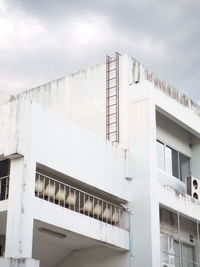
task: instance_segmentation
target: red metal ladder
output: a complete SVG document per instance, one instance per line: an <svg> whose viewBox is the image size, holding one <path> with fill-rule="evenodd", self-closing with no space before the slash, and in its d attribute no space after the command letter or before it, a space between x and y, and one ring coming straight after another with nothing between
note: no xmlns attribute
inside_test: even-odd
<svg viewBox="0 0 200 267"><path fill-rule="evenodd" d="M119 143L119 58L120 54L116 52L115 54L115 58L111 58L110 56L106 56L106 139L114 143Z"/></svg>

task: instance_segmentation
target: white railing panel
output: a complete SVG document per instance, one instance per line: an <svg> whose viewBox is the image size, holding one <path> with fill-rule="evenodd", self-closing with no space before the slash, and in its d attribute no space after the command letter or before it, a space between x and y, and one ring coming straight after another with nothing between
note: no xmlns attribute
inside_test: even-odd
<svg viewBox="0 0 200 267"><path fill-rule="evenodd" d="M35 196L40 198L46 200L74 211L89 216L93 218L113 225L124 229L124 220L128 220L128 215L126 211L121 207L117 205L93 195L61 182L53 178L38 172L36 173L35 188Z"/></svg>

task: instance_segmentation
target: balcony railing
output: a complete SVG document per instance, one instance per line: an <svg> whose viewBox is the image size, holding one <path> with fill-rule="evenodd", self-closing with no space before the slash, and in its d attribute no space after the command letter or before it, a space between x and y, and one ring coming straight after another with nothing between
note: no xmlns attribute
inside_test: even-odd
<svg viewBox="0 0 200 267"><path fill-rule="evenodd" d="M74 211L91 217L96 219L113 225L124 229L124 221L125 217L124 216L128 215L126 211L121 207L112 203L102 199L83 191L73 187L65 183L63 183L51 177L45 175L41 173L37 172L36 174L35 187L35 196L51 202Z"/></svg>
<svg viewBox="0 0 200 267"><path fill-rule="evenodd" d="M0 177L0 201L3 200L4 200L8 199L9 185L9 176L3 176L5 177Z"/></svg>

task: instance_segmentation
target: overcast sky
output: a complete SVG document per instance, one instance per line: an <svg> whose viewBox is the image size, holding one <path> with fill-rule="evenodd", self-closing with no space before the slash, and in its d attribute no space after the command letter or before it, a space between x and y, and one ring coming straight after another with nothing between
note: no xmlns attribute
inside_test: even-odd
<svg viewBox="0 0 200 267"><path fill-rule="evenodd" d="M79 70L91 65L104 61L106 54L112 55L116 51L131 54L159 76L200 103L200 0L79 0L0 0L0 91L14 92L34 87L40 84Z"/></svg>

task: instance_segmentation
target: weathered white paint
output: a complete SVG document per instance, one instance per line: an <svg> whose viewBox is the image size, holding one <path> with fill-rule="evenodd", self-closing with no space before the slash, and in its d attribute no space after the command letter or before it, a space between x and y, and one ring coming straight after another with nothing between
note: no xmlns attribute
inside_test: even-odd
<svg viewBox="0 0 200 267"><path fill-rule="evenodd" d="M200 207L200 202L197 200L184 193L182 193L176 190L172 187L168 185L164 185L160 183L159 186L159 202L163 205L179 212L193 219L198 220L200 221L200 215L199 211Z"/></svg>
<svg viewBox="0 0 200 267"><path fill-rule="evenodd" d="M85 267L94 267L92 266L101 267L108 267L112 266L119 267L123 266L124 267L130 267L130 257L129 253L121 252L114 251L110 249L101 247L96 247L98 248L92 248L73 252L62 264L57 267L68 267L66 266L75 267L80 267L78 266Z"/></svg>
<svg viewBox="0 0 200 267"><path fill-rule="evenodd" d="M32 259L20 258L22 259L6 258L0 258L0 266L5 267L39 267L39 261Z"/></svg>
<svg viewBox="0 0 200 267"><path fill-rule="evenodd" d="M32 209L33 196L34 176L35 166L29 165L29 161L22 158L11 160L10 179L9 195L8 204L7 220L6 239L5 257L27 258L31 258L32 252L32 236L33 222Z"/></svg>
<svg viewBox="0 0 200 267"><path fill-rule="evenodd" d="M189 157L191 157L191 149L190 144L191 142L190 138L191 134L186 130L172 121L165 117L159 113L157 113L156 121L157 129L157 139L163 142L167 145L176 150Z"/></svg>
<svg viewBox="0 0 200 267"><path fill-rule="evenodd" d="M28 109L24 108L20 110L20 127L19 132L18 151L22 154L31 153L31 157L33 157L34 161L42 164L72 177L123 199L127 199L127 181L125 180L126 174L126 151L122 148L109 142L74 123L67 120L64 120L51 111L38 104L25 103L29 104Z"/></svg>
<svg viewBox="0 0 200 267"><path fill-rule="evenodd" d="M186 193L187 189L186 191L186 184L178 179L178 178L175 177L160 169L157 169L157 175L158 181L165 185L167 185L171 186L175 189L181 192Z"/></svg>
<svg viewBox="0 0 200 267"><path fill-rule="evenodd" d="M74 232L102 242L117 247L122 250L129 250L129 232L120 228L111 225L73 211L42 200L35 197L34 203L34 207L32 211L34 218L40 221L42 221L55 226L59 228ZM54 214L54 216L51 215Z"/></svg>
<svg viewBox="0 0 200 267"><path fill-rule="evenodd" d="M0 135L0 157L8 156L8 155L17 153L17 149L16 145L17 131L18 128L17 123L17 113L18 115L17 109L17 105L16 101L12 102L13 101L9 101L4 104L0 105L0 130L1 128Z"/></svg>
<svg viewBox="0 0 200 267"><path fill-rule="evenodd" d="M159 256L157 252L159 249L159 208L156 189L156 155L155 151L156 133L155 105L153 99L149 97L147 89L146 93L141 91L141 96L139 96L139 92L137 92L137 96L142 100L132 102L129 113L132 123L130 121L129 132L129 150L132 157L129 163L129 168L130 176L133 177L133 181L129 189L130 189L129 193L131 197L131 208L134 215L133 220L133 229L132 233L134 262L134 266L159 266ZM145 257L141 256L145 247Z"/></svg>
<svg viewBox="0 0 200 267"><path fill-rule="evenodd" d="M0 157L23 156L23 158L12 160L11 171L10 195L7 204L0 203L0 210L8 209L6 256L31 257L33 219L37 219L97 240L124 250L131 249L129 254L97 249L91 258L87 257L92 251L80 251L71 255L61 267L70 266L90 266L94 265L95 258L102 259L102 263L98 262L99 266L130 266L139 267L144 266L159 267L160 263L159 226L159 204L178 210L184 214L193 218L199 219L198 215L199 205L192 199L179 194L174 189L185 192L185 185L173 177L157 169L156 162L156 138L160 139L179 151L192 157L192 175L200 179L200 167L199 163L200 149L200 129L199 108L188 99L160 82L150 75L144 67L131 57L125 55L120 58L120 144L113 145L105 140L105 64L101 64L80 72L32 89L14 97L0 95ZM36 162L56 170L90 186L121 199L129 201L129 207L131 215L131 224L130 241L127 232L83 216L41 200L34 198L34 178ZM83 225L79 225L79 220L84 221ZM129 181L124 178L129 177L133 179ZM57 215L55 220L53 213Z"/></svg>
<svg viewBox="0 0 200 267"><path fill-rule="evenodd" d="M191 159L192 157L191 167L191 172L192 176L197 177L195 178L200 179L200 166L199 162L200 154L200 139L195 136L191 136L191 149L192 147L191 151L192 152Z"/></svg>

